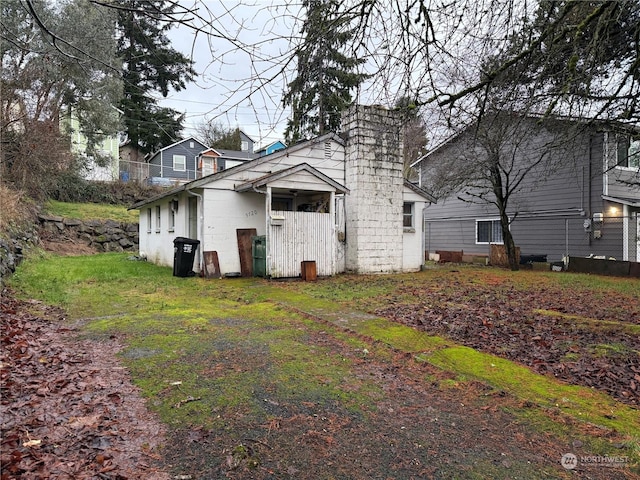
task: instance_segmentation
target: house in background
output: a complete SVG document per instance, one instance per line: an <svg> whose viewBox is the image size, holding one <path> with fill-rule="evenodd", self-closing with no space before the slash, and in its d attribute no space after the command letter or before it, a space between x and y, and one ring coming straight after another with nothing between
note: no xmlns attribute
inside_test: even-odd
<svg viewBox="0 0 640 480"><path fill-rule="evenodd" d="M288 148L282 141L278 140L278 141L273 142L266 146L256 151L257 156L262 156L269 155L283 149Z"/></svg>
<svg viewBox="0 0 640 480"><path fill-rule="evenodd" d="M548 262L560 261L569 256L601 256L621 260L640 261L640 131L626 127L563 120L558 123L565 133L559 144L565 143L565 148L556 148L548 154L556 157L547 165L554 165L553 171L531 170L524 178L522 185L509 201L510 230L523 258L545 256ZM424 212L425 232L425 248L433 259L435 251L461 251L469 255L488 255L492 243L502 244L502 234L497 207L488 203L472 202L479 189L466 187L437 198L437 203L428 204ZM468 154L473 148L471 137L474 133L471 127L414 163L420 174L420 184L430 191L437 182L438 171L442 174L442 166L449 170L463 159L474 161ZM538 119L528 118L526 126L529 138L521 144L532 146L546 141ZM527 151L521 149L514 157L513 173L527 166Z"/></svg>
<svg viewBox="0 0 640 480"><path fill-rule="evenodd" d="M150 155L147 161L149 166L148 183L155 185L171 185L174 183L184 183L197 178L198 163L200 154L208 149L206 145L193 137L189 137L165 147Z"/></svg>
<svg viewBox="0 0 640 480"><path fill-rule="evenodd" d="M261 275L274 278L301 276L301 262L315 262L317 275L326 276L341 272L372 273L411 271L420 269L424 261L422 210L433 198L421 189L404 181L400 122L395 113L379 107L358 106L351 109L344 118L344 137L328 134L267 155L255 158L179 186L134 205L140 212L140 250L154 263L169 266L174 262L174 239L180 236L200 241L195 269L208 271L210 258L217 258L216 270L221 274Z"/></svg>
<svg viewBox="0 0 640 480"><path fill-rule="evenodd" d="M106 136L96 147L96 154L100 156L100 161L87 154L88 139L82 132L77 115L72 110L67 117L61 122L65 131L69 133L71 141L71 152L85 158L86 162L81 175L87 180L98 181L116 181L119 177L119 139L117 134ZM113 115L117 115L115 109Z"/></svg>

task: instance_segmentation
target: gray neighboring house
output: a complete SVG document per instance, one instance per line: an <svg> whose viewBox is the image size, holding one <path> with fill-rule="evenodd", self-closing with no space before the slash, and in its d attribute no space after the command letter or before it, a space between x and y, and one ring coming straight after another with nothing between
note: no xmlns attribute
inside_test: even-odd
<svg viewBox="0 0 640 480"><path fill-rule="evenodd" d="M234 150L214 148L208 148L203 142L192 137L181 140L159 150L149 156L147 161L148 167L147 182L151 184L168 185L183 183L215 173L219 172L265 155L265 150L255 151L255 141L240 129L241 150ZM269 153L275 152L279 148L273 148Z"/></svg>
<svg viewBox="0 0 640 480"><path fill-rule="evenodd" d="M198 164L200 153L207 149L206 145L193 137L181 140L163 148L149 156L147 162L149 165L149 169L147 182L151 184L170 185L174 183L181 183L196 179L197 177Z"/></svg>
<svg viewBox="0 0 640 480"><path fill-rule="evenodd" d="M532 170L510 201L508 213L511 222L510 229L523 260L546 256L549 262L560 261L569 256L589 256L613 258L619 260L640 261L640 129L619 125L587 124L563 119L567 140L565 150L557 150L551 154L556 156L553 172ZM437 198L437 203L427 204L424 213L425 248L431 258L437 259L436 251L462 251L468 255L488 255L491 243L502 244L502 235L497 207L489 204L469 202L473 189L466 188ZM433 193L434 178L430 177L439 165L453 165L464 156L470 144L460 140L473 134L470 128L429 153L413 164L420 174L419 185ZM523 157L514 156L515 170L526 166ZM529 118L531 135L539 135L534 118Z"/></svg>

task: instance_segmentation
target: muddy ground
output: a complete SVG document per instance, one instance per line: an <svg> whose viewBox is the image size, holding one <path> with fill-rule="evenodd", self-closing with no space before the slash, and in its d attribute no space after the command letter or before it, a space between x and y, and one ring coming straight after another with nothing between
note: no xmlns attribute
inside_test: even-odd
<svg viewBox="0 0 640 480"><path fill-rule="evenodd" d="M250 412L235 412L233 418L225 418L224 429L204 429L200 427L166 428L150 410L116 355L122 349L116 337L98 341L84 338L65 321L65 312L34 301L16 300L10 290L3 290L0 300L2 350L0 354L2 436L1 479L182 479L410 480L415 479L533 479L538 478L639 479L638 469L621 461L614 466L596 465L567 469L560 464L565 453L587 457L593 454L593 439L612 445L622 461L629 453L629 440L608 429L573 421L558 414L554 419L561 429L530 425L521 413L534 406L476 381L458 382L454 376L395 351L384 357L357 350L328 334L309 332L306 342L349 359L354 365L349 384L374 380L381 392L376 408L357 410L311 397L279 398L267 389L254 392L269 416L257 418ZM639 336L630 334L623 325L640 325L640 306L626 298L576 298L575 292L546 292L543 287L528 291L524 305L522 292L494 285L467 285L460 281L457 289L408 285L383 301L386 307L372 309L375 314L529 366L537 372L605 391L620 401L637 408L640 389ZM266 359L229 348L218 368L242 369L249 361L253 367ZM91 254L92 248L61 242L48 242L47 249L59 254ZM605 325L572 320L571 315L594 320L616 319L620 324ZM395 299L402 295L422 300L409 306ZM593 345L613 345L617 347L596 349ZM566 315L551 317L545 310ZM369 350L385 348L374 343Z"/></svg>
<svg viewBox="0 0 640 480"><path fill-rule="evenodd" d="M563 468L560 463L563 453L588 456L593 453L585 438L597 438L618 446L621 457L629 453L624 440L611 431L557 417L570 434L545 433L510 413L530 407L508 395L478 382L459 382L451 375L399 353L384 357L372 354L383 345L371 344L371 353L357 350L325 332L309 333L307 343L343 356L353 362L351 385L373 380L381 388L376 408L352 409L311 396L280 398L268 390L254 392L270 415L258 418L250 412L235 412L219 430L190 427L166 430L150 412L115 355L120 348L115 338L96 341L79 339L77 331L64 325L64 313L36 302L17 301L5 290L1 300L2 345L2 479L86 479L330 479L409 479L492 478L500 479L567 478L619 479L640 478L628 466ZM230 349L222 358L220 367L241 369L267 361L262 355L247 356L246 350Z"/></svg>

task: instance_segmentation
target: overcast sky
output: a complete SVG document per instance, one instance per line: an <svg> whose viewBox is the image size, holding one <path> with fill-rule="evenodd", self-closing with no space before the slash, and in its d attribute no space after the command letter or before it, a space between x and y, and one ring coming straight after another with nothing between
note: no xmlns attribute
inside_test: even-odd
<svg viewBox="0 0 640 480"><path fill-rule="evenodd" d="M293 25L294 6L278 6L277 0L247 0L240 2L214 0L196 1L190 0L183 3L189 8L196 8L199 16L214 20L205 28L219 37L196 32L186 27L174 28L169 33L173 48L194 59L198 79L181 92L171 92L166 99L161 99L161 105L174 109L186 115L184 137L196 136L195 127L206 120L212 120L230 128L238 127L262 146L277 140L282 140L288 113L282 108L281 101L286 76L279 74L288 56L289 46L288 37L298 29ZM263 86L266 79L278 77L276 81ZM201 20L195 19L189 23L198 24Z"/></svg>

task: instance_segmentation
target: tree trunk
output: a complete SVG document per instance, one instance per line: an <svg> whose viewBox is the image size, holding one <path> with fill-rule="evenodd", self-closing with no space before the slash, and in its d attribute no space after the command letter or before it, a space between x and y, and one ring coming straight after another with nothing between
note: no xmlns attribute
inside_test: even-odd
<svg viewBox="0 0 640 480"><path fill-rule="evenodd" d="M519 270L519 264L517 256L516 247L512 236L509 227L509 221L508 217L505 212L500 212L501 224L503 236L503 241L508 259L509 267L513 272Z"/></svg>

